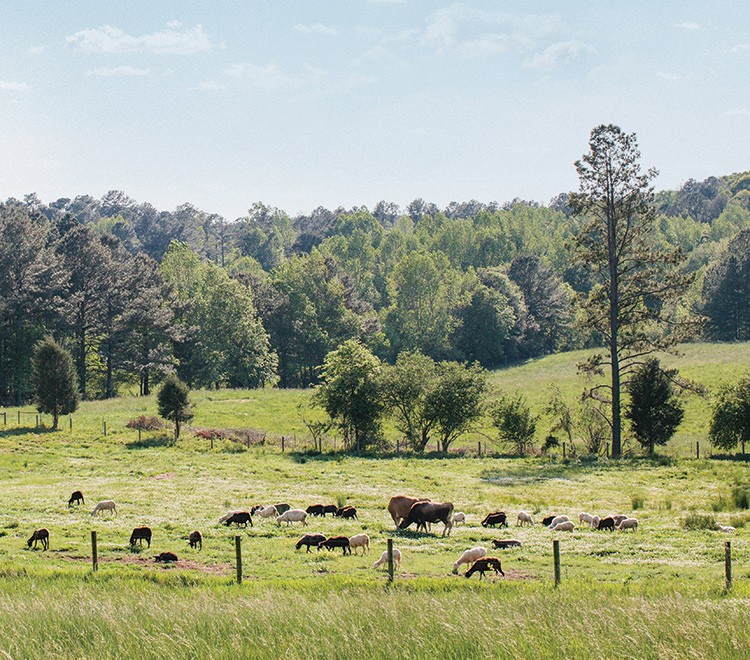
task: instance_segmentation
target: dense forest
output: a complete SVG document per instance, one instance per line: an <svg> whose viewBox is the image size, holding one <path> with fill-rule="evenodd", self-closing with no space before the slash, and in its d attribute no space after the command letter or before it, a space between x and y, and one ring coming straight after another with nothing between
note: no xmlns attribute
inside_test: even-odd
<svg viewBox="0 0 750 660"><path fill-rule="evenodd" d="M112 190L100 199L84 196L44 203L34 194L0 204L0 404L17 404L30 399L31 351L38 340L50 334L72 353L83 398L113 397L125 387L147 394L164 373L175 372L192 387L308 386L317 382L326 355L349 339L357 339L381 359L392 363L405 351L419 351L432 359L472 362L491 368L558 351L597 345L600 339L575 321L592 283L585 270L571 259L571 241L581 223L572 213L565 193L545 205L518 199L508 203L453 202L443 209L417 198L404 209L382 200L373 208L321 208L296 217L258 202L233 223L185 204L168 213L145 203L137 203L122 192ZM750 171L740 174L685 183L679 190L658 192L655 198L658 214L656 242L683 251L682 270L695 276L689 292L680 302L685 312L706 317L695 339L730 341L750 339Z"/></svg>

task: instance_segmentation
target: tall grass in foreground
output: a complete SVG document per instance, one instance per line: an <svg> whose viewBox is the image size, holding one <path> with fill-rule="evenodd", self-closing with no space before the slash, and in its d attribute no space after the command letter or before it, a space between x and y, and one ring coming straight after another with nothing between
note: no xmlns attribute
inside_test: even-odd
<svg viewBox="0 0 750 660"><path fill-rule="evenodd" d="M598 658L738 658L750 651L750 629L747 625L748 598L691 596L669 591L656 595L630 595L624 587L618 595L580 584L555 591L535 585L485 584L453 590L364 588L312 590L218 587L185 588L137 583L113 591L104 584L73 585L65 583L30 585L30 589L8 591L8 582L0 583L0 653L16 658L54 657L59 658L216 658L337 657L382 658L555 657Z"/></svg>

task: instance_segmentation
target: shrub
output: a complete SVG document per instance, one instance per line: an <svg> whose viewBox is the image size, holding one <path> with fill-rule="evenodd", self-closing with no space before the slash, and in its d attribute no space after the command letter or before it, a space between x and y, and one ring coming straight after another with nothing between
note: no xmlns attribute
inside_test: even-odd
<svg viewBox="0 0 750 660"><path fill-rule="evenodd" d="M643 509L645 501L645 497L641 494L631 496L632 509L634 510Z"/></svg>
<svg viewBox="0 0 750 660"><path fill-rule="evenodd" d="M689 530L694 530L705 529L714 530L716 527L716 521L713 516L695 513L690 513L683 522L684 529Z"/></svg>
<svg viewBox="0 0 750 660"><path fill-rule="evenodd" d="M164 423L159 417L153 416L142 415L136 418L131 419L126 423L125 427L137 430L146 431L154 431L162 429L166 426Z"/></svg>

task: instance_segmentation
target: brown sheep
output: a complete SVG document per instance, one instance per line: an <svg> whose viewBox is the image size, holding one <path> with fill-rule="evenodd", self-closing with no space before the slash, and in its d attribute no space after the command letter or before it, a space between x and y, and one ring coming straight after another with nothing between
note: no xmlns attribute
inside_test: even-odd
<svg viewBox="0 0 750 660"><path fill-rule="evenodd" d="M136 539L141 546L144 539L147 541L147 547L150 548L150 546L152 535L152 531L149 527L140 527L134 528L129 541L130 546L135 546Z"/></svg>
<svg viewBox="0 0 750 660"><path fill-rule="evenodd" d="M202 551L202 535L200 531L196 530L192 531L188 537L190 548L197 548Z"/></svg>
<svg viewBox="0 0 750 660"><path fill-rule="evenodd" d="M31 548L33 542L33 548L36 549L38 541L41 541L43 550L49 550L49 533L48 529L44 528L39 529L34 531L31 536L27 542L29 548Z"/></svg>
<svg viewBox="0 0 750 660"><path fill-rule="evenodd" d="M346 519L356 519L358 520L356 507L351 506L344 506L346 507L339 508L334 515L334 517L338 517Z"/></svg>
<svg viewBox="0 0 750 660"><path fill-rule="evenodd" d="M153 558L157 562L175 562L179 560L176 554L172 552L163 552Z"/></svg>
<svg viewBox="0 0 750 660"><path fill-rule="evenodd" d="M345 556L347 553L351 554L351 550L349 538L345 536L334 536L327 539L318 544L318 551L322 547L328 550L338 547L342 548L342 551Z"/></svg>
<svg viewBox="0 0 750 660"><path fill-rule="evenodd" d="M85 504L84 498L82 492L79 490L75 490L71 495L68 501L68 507L70 508L74 503L79 505L81 504Z"/></svg>
<svg viewBox="0 0 750 660"><path fill-rule="evenodd" d="M501 563L499 559L495 557L486 557L476 560L466 573L464 577L468 578L477 571L480 575L480 580L484 577L485 571L494 570L495 574L505 576L504 572L502 570Z"/></svg>

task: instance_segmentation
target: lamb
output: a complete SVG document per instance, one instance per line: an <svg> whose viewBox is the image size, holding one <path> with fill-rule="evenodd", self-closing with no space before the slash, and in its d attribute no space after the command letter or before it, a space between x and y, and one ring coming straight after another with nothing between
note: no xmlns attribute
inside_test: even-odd
<svg viewBox="0 0 750 660"><path fill-rule="evenodd" d="M326 540L325 536L321 534L306 534L299 539L295 546L298 551L304 544L306 547L306 552L310 553L310 546L318 547L320 543Z"/></svg>
<svg viewBox="0 0 750 660"><path fill-rule="evenodd" d="M355 549L355 554L357 554L356 550L361 547L363 551L363 556L370 553L370 536L364 533L360 533L349 538L350 551L351 553L351 549Z"/></svg>
<svg viewBox="0 0 750 660"><path fill-rule="evenodd" d="M638 525L638 520L634 518L626 518L617 525L616 524L617 530L624 531L628 529L632 529L633 531L637 531Z"/></svg>
<svg viewBox="0 0 750 660"><path fill-rule="evenodd" d="M253 525L252 518L250 513L246 511L235 511L229 517L224 520L224 524L228 527L232 524L236 524L238 527L242 526L246 528L249 522L251 528Z"/></svg>
<svg viewBox="0 0 750 660"><path fill-rule="evenodd" d="M564 521L559 523L552 528L552 531L558 531L573 532L575 528L574 522L567 520L569 521Z"/></svg>
<svg viewBox="0 0 750 660"><path fill-rule="evenodd" d="M453 565L453 573L457 575L460 565L465 564L472 564L477 560L487 555L486 548L479 546L464 551L463 553Z"/></svg>
<svg viewBox="0 0 750 660"><path fill-rule="evenodd" d="M583 512L579 514L579 524L583 525L585 523L591 525L593 519L593 515Z"/></svg>
<svg viewBox="0 0 750 660"><path fill-rule="evenodd" d="M322 548L329 550L338 547L342 548L342 552L345 556L347 553L351 554L351 548L349 538L345 536L334 536L326 539L319 544L318 545L318 551Z"/></svg>
<svg viewBox="0 0 750 660"><path fill-rule="evenodd" d="M452 521L452 525L456 525L460 523L465 524L466 520L466 515L462 512L458 512L453 514Z"/></svg>
<svg viewBox="0 0 750 660"><path fill-rule="evenodd" d="M116 505L113 500L103 500L96 504L96 505L91 513L92 517L96 516L101 512L106 511L110 511L113 515L117 515Z"/></svg>
<svg viewBox="0 0 750 660"><path fill-rule="evenodd" d="M195 530L190 533L188 538L189 542L190 548L197 548L202 551L202 536L201 531Z"/></svg>
<svg viewBox="0 0 750 660"><path fill-rule="evenodd" d="M149 527L143 526L145 527L140 527L134 528L129 541L130 546L135 546L136 539L142 547L142 541L145 540L147 541L147 547L150 548L150 546L152 535L152 531Z"/></svg>
<svg viewBox="0 0 750 660"><path fill-rule="evenodd" d="M552 520L548 526L548 530L549 529L553 530L557 524L564 522L568 522L570 520L568 516L564 515L560 515L558 516L557 516Z"/></svg>
<svg viewBox="0 0 750 660"><path fill-rule="evenodd" d="M380 566L386 564L387 566L388 558L388 553L386 549L381 555L379 559L374 563L373 568L376 569ZM393 560L396 567L400 568L400 565L402 556L400 550L394 547L392 551Z"/></svg>
<svg viewBox="0 0 750 660"><path fill-rule="evenodd" d="M522 542L515 539L493 539L492 543L495 549L505 549L517 547L522 547Z"/></svg>
<svg viewBox="0 0 750 660"><path fill-rule="evenodd" d="M718 531L725 533L731 533L735 531L735 527L731 526L726 526L719 524L721 523L716 522L715 524Z"/></svg>
<svg viewBox="0 0 750 660"><path fill-rule="evenodd" d="M261 505L257 505L251 509L251 515L255 515L257 514L260 518L265 519L273 517L273 518L278 517L279 513L277 509L274 505L265 506Z"/></svg>
<svg viewBox="0 0 750 660"><path fill-rule="evenodd" d="M178 561L178 557L175 553L166 551L168 552L163 552L156 556L153 557L156 562L174 562Z"/></svg>
<svg viewBox="0 0 750 660"><path fill-rule="evenodd" d="M356 519L358 520L356 507L350 506L346 506L338 509L334 515L334 517L338 517L346 519Z"/></svg>
<svg viewBox="0 0 750 660"><path fill-rule="evenodd" d="M31 548L33 542L33 548L36 549L38 541L41 541L43 550L49 550L49 533L48 529L44 528L39 529L34 531L30 537L27 542L28 547Z"/></svg>
<svg viewBox="0 0 750 660"><path fill-rule="evenodd" d="M75 490L71 495L68 501L68 507L70 508L74 503L79 505L81 504L85 504L84 498L82 492L79 490Z"/></svg>
<svg viewBox="0 0 750 660"><path fill-rule="evenodd" d="M478 572L480 573L480 580L484 577L485 571L494 570L495 574L505 576L504 572L502 570L501 563L499 559L495 557L484 557L475 561L465 574L465 578L470 578L473 573Z"/></svg>
<svg viewBox="0 0 750 660"><path fill-rule="evenodd" d="M599 525L601 518L597 515L593 515L590 522L590 525L592 529L597 529Z"/></svg>
<svg viewBox="0 0 750 660"><path fill-rule="evenodd" d="M277 525L281 525L282 521L290 525L294 522L302 522L302 526L307 526L306 518L307 514L304 510L298 509L290 509L276 518Z"/></svg>
<svg viewBox="0 0 750 660"><path fill-rule="evenodd" d="M531 526L535 526L534 525L533 517L528 513L523 511L519 511L517 515L517 526L522 526L527 524Z"/></svg>

